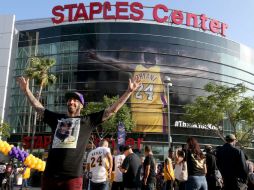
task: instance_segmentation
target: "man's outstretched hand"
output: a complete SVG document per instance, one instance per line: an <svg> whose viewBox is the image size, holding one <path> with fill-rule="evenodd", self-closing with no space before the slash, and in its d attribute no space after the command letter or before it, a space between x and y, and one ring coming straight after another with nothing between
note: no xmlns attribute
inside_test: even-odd
<svg viewBox="0 0 254 190"><path fill-rule="evenodd" d="M29 80L28 78L24 78L23 76L16 78L18 84L20 87L20 88L24 93L27 97L29 101L32 106L36 111L39 115L43 116L44 115L44 111L45 109L43 105L39 102L40 101L36 99L32 93L29 88Z"/></svg>
<svg viewBox="0 0 254 190"><path fill-rule="evenodd" d="M97 56L96 52L92 51L88 51L88 56L90 59L99 60L98 56Z"/></svg>
<svg viewBox="0 0 254 190"><path fill-rule="evenodd" d="M128 88L130 92L132 92L136 91L139 86L140 86L141 82L140 78L139 77L135 77L131 79L129 79L129 84Z"/></svg>
<svg viewBox="0 0 254 190"><path fill-rule="evenodd" d="M18 84L19 84L21 90L25 93L29 88L29 79L27 79L22 76L20 77L19 77L16 79Z"/></svg>

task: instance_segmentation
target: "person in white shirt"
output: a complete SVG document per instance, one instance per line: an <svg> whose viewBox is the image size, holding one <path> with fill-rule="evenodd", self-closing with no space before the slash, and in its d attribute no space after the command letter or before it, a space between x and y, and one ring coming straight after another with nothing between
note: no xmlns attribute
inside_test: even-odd
<svg viewBox="0 0 254 190"><path fill-rule="evenodd" d="M115 173L114 177L111 190L122 190L124 189L123 182L123 175L119 168L122 164L124 159L125 159L125 155L123 153L123 146L120 146L119 148L120 154L115 156L114 159L114 175Z"/></svg>
<svg viewBox="0 0 254 190"><path fill-rule="evenodd" d="M103 139L100 143L100 147L97 148L91 151L88 156L87 161L87 170L92 173L90 174L92 175L90 183L90 190L108 190L108 181L109 177L111 174L113 162L111 153L109 148L108 147L108 141L104 140Z"/></svg>
<svg viewBox="0 0 254 190"><path fill-rule="evenodd" d="M183 150L179 149L177 149L176 152L176 162L174 171L175 175L175 185L176 185L175 189L181 190L185 190L185 184L188 178L187 168L187 164L185 160L185 152Z"/></svg>

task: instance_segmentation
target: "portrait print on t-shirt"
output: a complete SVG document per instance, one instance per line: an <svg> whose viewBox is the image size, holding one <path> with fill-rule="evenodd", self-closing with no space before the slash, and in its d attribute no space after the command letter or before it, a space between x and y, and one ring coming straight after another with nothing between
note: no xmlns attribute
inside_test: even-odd
<svg viewBox="0 0 254 190"><path fill-rule="evenodd" d="M78 137L80 129L80 118L68 118L59 120L58 121L57 127L55 132L53 141L52 148L76 148L77 144Z"/></svg>

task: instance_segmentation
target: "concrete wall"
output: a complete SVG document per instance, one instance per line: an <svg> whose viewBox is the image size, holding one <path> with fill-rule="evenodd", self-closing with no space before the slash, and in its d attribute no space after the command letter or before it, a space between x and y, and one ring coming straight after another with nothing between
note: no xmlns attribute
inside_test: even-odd
<svg viewBox="0 0 254 190"><path fill-rule="evenodd" d="M4 119L6 106L8 83L10 67L12 51L12 47L14 34L15 28L14 29L15 23L15 16L13 15L0 15L0 116L3 120Z"/></svg>

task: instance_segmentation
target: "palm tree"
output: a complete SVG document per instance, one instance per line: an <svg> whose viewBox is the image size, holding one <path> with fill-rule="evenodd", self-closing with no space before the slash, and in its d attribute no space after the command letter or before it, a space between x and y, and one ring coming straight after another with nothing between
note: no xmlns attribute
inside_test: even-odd
<svg viewBox="0 0 254 190"><path fill-rule="evenodd" d="M4 137L8 138L9 136L10 138L10 127L8 123L2 121L2 119L0 119L1 123L0 121L0 130L1 138Z"/></svg>
<svg viewBox="0 0 254 190"><path fill-rule="evenodd" d="M41 96L42 92L42 89L48 85L51 85L55 83L56 81L56 77L52 74L49 73L51 67L55 65L56 62L55 59L49 58L43 58L33 57L28 60L29 64L28 68L26 68L25 73L26 77L30 78L28 79L33 79L34 82L39 85L39 90L37 94L36 93L36 98L40 101ZM33 129L32 136L31 151L32 153L34 142L34 137L36 130L37 112L35 112L34 117Z"/></svg>
<svg viewBox="0 0 254 190"><path fill-rule="evenodd" d="M40 88L38 94L37 99L39 100L41 96L42 90L42 89L48 85L54 84L56 80L56 78L53 74L49 74L49 71L51 67L55 65L56 62L55 59L49 58L43 58L33 57L29 59L29 66L25 71L26 76L31 79L34 79L36 83L38 83Z"/></svg>

